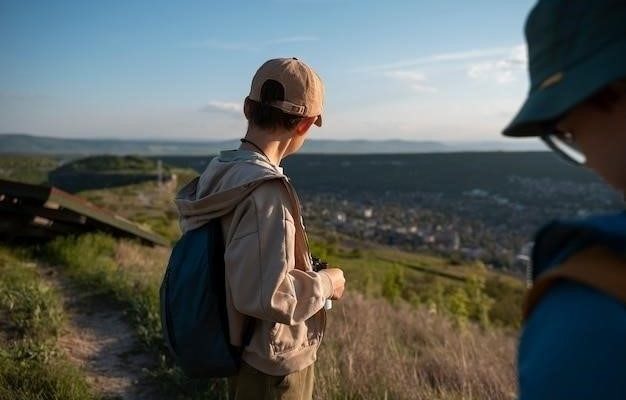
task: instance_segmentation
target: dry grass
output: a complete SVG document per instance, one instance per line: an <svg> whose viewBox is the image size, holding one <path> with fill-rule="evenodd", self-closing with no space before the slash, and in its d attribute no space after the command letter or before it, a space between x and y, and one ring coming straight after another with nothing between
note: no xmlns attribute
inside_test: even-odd
<svg viewBox="0 0 626 400"><path fill-rule="evenodd" d="M327 332L319 354L315 399L513 399L516 391L514 360L516 336L500 329L483 330L473 323L459 326L451 319L402 302L393 305L384 299L366 297L357 292L349 292L344 300L335 303L334 309L328 313ZM128 241L119 241L115 253L116 262L130 279L137 282L160 281L169 253L167 248L148 248Z"/></svg>
<svg viewBox="0 0 626 400"><path fill-rule="evenodd" d="M334 310L330 311L325 342L319 354L315 399L514 399L516 391L514 362L515 336L498 330L483 331L473 325L458 327L447 318L402 304L392 305L382 299L370 299L351 292L342 302L337 302Z"/></svg>
<svg viewBox="0 0 626 400"><path fill-rule="evenodd" d="M136 223L144 229L152 231L170 240L177 239L180 234L178 226L176 207L173 201L175 188L173 181L160 187L154 182L147 182L114 188L84 191L79 194L96 205L104 208Z"/></svg>
<svg viewBox="0 0 626 400"><path fill-rule="evenodd" d="M132 241L124 240L120 240L115 247L115 262L131 281L144 283L151 282L160 284L162 278L165 271L171 250L172 249L158 246L152 247L144 246Z"/></svg>
<svg viewBox="0 0 626 400"><path fill-rule="evenodd" d="M326 336L318 357L315 399L513 399L516 392L514 361L516 334L500 329L484 329L470 322L459 324L449 316L432 313L424 306L411 305L403 301L392 303L383 298L366 297L353 287L344 300L335 303L334 309L329 312ZM151 248L127 241L110 241L86 237L74 244L70 242L65 245L71 248L69 260L75 260L74 254L83 254L82 265L74 266L76 272L101 286L110 287L115 296L128 304L140 338L154 350L159 349L160 329L158 314L158 288L170 251L166 248ZM189 382L173 373L169 381L182 398L211 398L223 398L212 390L188 390ZM100 249L93 252L88 252L89 246ZM94 271L96 265L102 264L101 271Z"/></svg>
<svg viewBox="0 0 626 400"><path fill-rule="evenodd" d="M516 386L514 360L516 335L500 329L482 329L471 323L459 326L447 316L439 315L403 302L392 304L383 298L366 297L353 290L328 313L327 332L318 357L315 399L325 399L511 399L516 397ZM119 241L115 250L116 262L130 280L146 284L159 282L170 252L165 248L150 248L126 241Z"/></svg>

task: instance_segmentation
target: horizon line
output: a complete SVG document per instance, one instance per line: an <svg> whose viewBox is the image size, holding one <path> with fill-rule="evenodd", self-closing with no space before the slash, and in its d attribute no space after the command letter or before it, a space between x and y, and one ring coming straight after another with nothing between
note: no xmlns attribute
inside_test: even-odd
<svg viewBox="0 0 626 400"><path fill-rule="evenodd" d="M0 132L0 136L27 136L35 138L69 140L81 140L90 141L105 140L125 142L152 142L156 141L170 143L190 142L199 143L215 143L231 141L237 141L241 137L236 137L219 139L182 138L177 139L156 137L150 138L145 137L139 138L130 138L99 136L97 137L82 137L46 135L22 132ZM494 143L505 144L525 143L536 138L524 138L511 140L506 138L453 140L454 139L417 139L395 138L386 139L352 138L341 139L315 138L308 138L307 142L318 142L322 141L331 142L372 142L376 143L391 142L426 143L434 143L446 145L447 143L462 144Z"/></svg>

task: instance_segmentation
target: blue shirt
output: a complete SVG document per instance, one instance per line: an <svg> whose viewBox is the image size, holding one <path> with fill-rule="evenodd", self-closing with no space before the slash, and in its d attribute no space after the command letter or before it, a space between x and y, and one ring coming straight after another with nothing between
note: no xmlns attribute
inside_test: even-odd
<svg viewBox="0 0 626 400"><path fill-rule="evenodd" d="M600 399L609 400L626 399L626 307L619 301L592 288L572 282L561 282L552 287L537 304L524 327L520 342L518 360L520 400L579 400Z"/></svg>

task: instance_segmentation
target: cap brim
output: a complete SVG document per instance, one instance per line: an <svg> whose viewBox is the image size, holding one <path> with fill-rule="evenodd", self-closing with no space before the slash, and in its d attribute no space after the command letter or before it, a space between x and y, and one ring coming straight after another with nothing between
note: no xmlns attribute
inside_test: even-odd
<svg viewBox="0 0 626 400"><path fill-rule="evenodd" d="M319 115L314 123L316 126L321 127L322 125L322 117L323 116Z"/></svg>
<svg viewBox="0 0 626 400"><path fill-rule="evenodd" d="M511 123L502 131L503 135L513 137L520 137L541 136L545 131L546 122L556 120L572 108L610 83L626 76L626 40L620 40L577 65L562 71L562 79L542 90L538 89L530 94L520 110Z"/></svg>

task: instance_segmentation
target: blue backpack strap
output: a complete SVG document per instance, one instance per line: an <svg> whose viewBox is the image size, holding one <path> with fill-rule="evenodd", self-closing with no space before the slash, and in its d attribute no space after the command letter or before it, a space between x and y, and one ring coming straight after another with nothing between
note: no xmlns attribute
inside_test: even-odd
<svg viewBox="0 0 626 400"><path fill-rule="evenodd" d="M583 284L608 295L620 301L626 305L626 257L617 254L609 248L601 246L591 246L576 253L560 265L552 268L541 274L527 294L525 300L523 308L523 318L527 319L536 305L552 286L561 281L567 280Z"/></svg>
<svg viewBox="0 0 626 400"><path fill-rule="evenodd" d="M586 219L559 220L551 223L542 228L536 236L532 256L533 273L532 277L534 281L547 270L562 263L577 252L589 247L597 245L606 247L618 254L626 254L626 212L615 214L594 216Z"/></svg>
<svg viewBox="0 0 626 400"><path fill-rule="evenodd" d="M569 280L584 284L621 300L626 304L626 212L617 214L596 216L585 219L557 221L550 223L539 232L536 238L532 256L533 270L533 287L527 294L524 307L524 318L528 317L543 295L558 281Z"/></svg>

